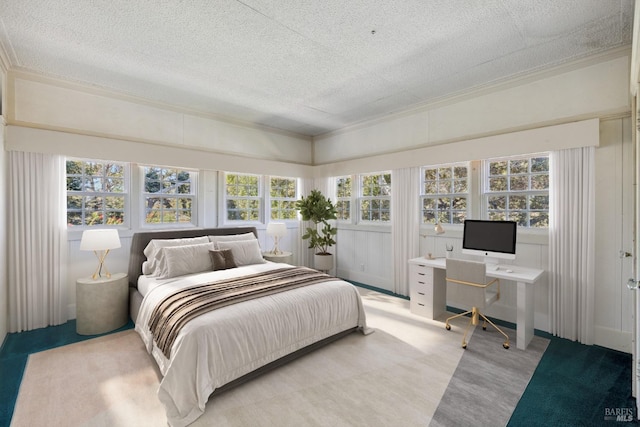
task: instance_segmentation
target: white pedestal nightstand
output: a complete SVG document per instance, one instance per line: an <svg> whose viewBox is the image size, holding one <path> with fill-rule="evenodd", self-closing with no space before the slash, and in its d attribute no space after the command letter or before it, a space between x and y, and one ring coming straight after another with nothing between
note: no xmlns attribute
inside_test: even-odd
<svg viewBox="0 0 640 427"><path fill-rule="evenodd" d="M293 259L292 252L283 251L276 254L272 252L263 252L263 258L269 261L278 263L282 263L293 264Z"/></svg>
<svg viewBox="0 0 640 427"><path fill-rule="evenodd" d="M106 333L123 326L128 322L128 300L129 294L127 273L117 273L108 278L99 278L95 280L90 277L78 279L76 283L76 332L81 335L90 335Z"/></svg>

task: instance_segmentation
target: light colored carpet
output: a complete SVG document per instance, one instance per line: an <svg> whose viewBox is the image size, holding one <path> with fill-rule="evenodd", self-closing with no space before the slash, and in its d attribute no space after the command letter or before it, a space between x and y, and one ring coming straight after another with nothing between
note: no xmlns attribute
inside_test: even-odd
<svg viewBox="0 0 640 427"><path fill-rule="evenodd" d="M369 326L377 331L367 336L355 333L245 384L213 398L208 402L205 414L195 422L194 426L392 426L426 426L431 422L463 356L478 365L474 369L483 369L483 363L460 347L461 327L465 320L454 324L454 331L446 331L442 322L427 320L409 313L408 301L361 289ZM12 422L15 427L40 425L57 426L165 426L167 420L155 393L160 377L153 361L146 353L138 336L133 329L31 355L22 382ZM496 419L489 413L485 425L503 425L502 417ZM527 379L517 387L521 395L530 377L529 373ZM514 347L507 351L498 346L495 352L516 352ZM527 364L538 364L530 357L523 357ZM506 412L511 413L515 404L508 403ZM455 405L456 397L452 395L450 403ZM475 343L470 341L470 350Z"/></svg>

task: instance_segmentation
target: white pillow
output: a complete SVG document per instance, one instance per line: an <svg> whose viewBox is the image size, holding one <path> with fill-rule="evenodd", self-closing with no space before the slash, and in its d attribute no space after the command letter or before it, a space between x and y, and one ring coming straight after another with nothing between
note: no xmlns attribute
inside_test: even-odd
<svg viewBox="0 0 640 427"><path fill-rule="evenodd" d="M212 270L212 262L208 251L214 249L214 243L205 243L201 244L182 246L168 246L160 249L161 254L157 271L159 279L164 279Z"/></svg>
<svg viewBox="0 0 640 427"><path fill-rule="evenodd" d="M233 258L237 266L265 263L261 253L259 244L257 239L252 240L236 241L223 241L217 242L218 250L231 249L233 256Z"/></svg>
<svg viewBox="0 0 640 427"><path fill-rule="evenodd" d="M209 235L209 241L217 245L218 242L237 241L255 240L257 239L254 233L248 231L248 233L229 235Z"/></svg>
<svg viewBox="0 0 640 427"><path fill-rule="evenodd" d="M147 259L142 266L142 273L145 275L157 275L156 272L160 255L160 248L171 246L183 246L187 245L208 243L210 241L206 235L201 237L174 239L157 239L151 240L144 250L143 252Z"/></svg>

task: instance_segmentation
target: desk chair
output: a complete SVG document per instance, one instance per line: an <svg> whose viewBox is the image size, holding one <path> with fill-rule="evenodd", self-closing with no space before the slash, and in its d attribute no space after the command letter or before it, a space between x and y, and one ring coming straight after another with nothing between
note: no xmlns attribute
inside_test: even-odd
<svg viewBox="0 0 640 427"><path fill-rule="evenodd" d="M499 279L488 280L486 276L486 265L481 262L453 259L446 259L446 282L450 285L451 293L458 296L457 300L465 306L471 306L471 310L447 318L445 326L447 330L451 330L450 321L453 319L471 314L471 318L463 336L462 343L462 348L467 349L467 343L466 338L471 325L477 325L480 317L484 320L483 327L485 331L487 322L504 336L506 340L503 344L504 349L508 349L510 345L508 335L487 318L482 312L487 307L500 298L500 294ZM495 283L495 287L491 288Z"/></svg>

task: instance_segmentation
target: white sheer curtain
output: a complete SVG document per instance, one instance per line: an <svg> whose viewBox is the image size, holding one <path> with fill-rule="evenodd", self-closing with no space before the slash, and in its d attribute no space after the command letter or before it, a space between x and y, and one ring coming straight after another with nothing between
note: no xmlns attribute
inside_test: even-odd
<svg viewBox="0 0 640 427"><path fill-rule="evenodd" d="M303 240L300 238L298 242L298 246L297 250L299 255L298 260L299 265L310 267L313 267L313 253L311 249L308 249L308 240ZM306 197L314 188L314 180L311 178L300 179L300 195ZM310 223L307 221L300 221L299 228L300 237L302 237Z"/></svg>
<svg viewBox="0 0 640 427"><path fill-rule="evenodd" d="M550 158L551 181L550 192L550 215L549 266L550 292L549 299L551 331L554 335L587 344L592 344L594 332L595 264L595 175L594 146L552 152Z"/></svg>
<svg viewBox="0 0 640 427"><path fill-rule="evenodd" d="M66 206L65 161L64 157L55 155L10 151L8 155L9 163L8 192L9 199L8 206L8 298L9 332L17 332L61 324L67 321L66 304L66 258L67 250L66 227Z"/></svg>
<svg viewBox="0 0 640 427"><path fill-rule="evenodd" d="M419 197L420 191L419 186L420 172L419 168L404 168L392 170L392 187L391 191L392 197L391 213L392 233L392 255L394 280L393 281L393 291L398 294L409 296L408 260L417 257L419 252L419 229L420 225L419 210Z"/></svg>

